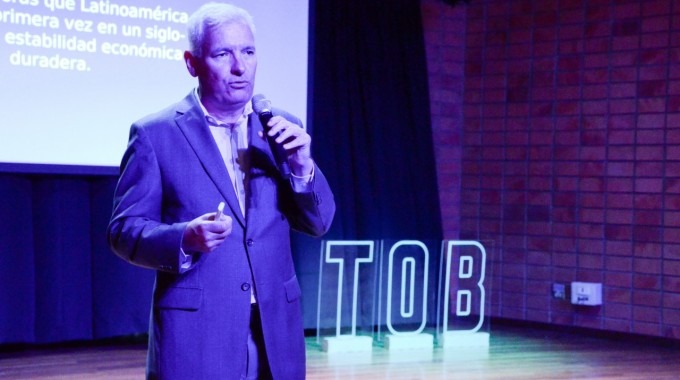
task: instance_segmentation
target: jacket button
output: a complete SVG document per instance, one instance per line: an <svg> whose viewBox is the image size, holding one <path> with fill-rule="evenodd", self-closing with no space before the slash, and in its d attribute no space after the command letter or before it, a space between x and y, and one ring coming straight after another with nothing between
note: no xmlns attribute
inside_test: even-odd
<svg viewBox="0 0 680 380"><path fill-rule="evenodd" d="M248 283L244 283L241 285L241 289L244 291L249 291L250 289L250 284Z"/></svg>
<svg viewBox="0 0 680 380"><path fill-rule="evenodd" d="M254 241L251 239L247 239L246 244L248 245L246 246L252 247L254 245Z"/></svg>

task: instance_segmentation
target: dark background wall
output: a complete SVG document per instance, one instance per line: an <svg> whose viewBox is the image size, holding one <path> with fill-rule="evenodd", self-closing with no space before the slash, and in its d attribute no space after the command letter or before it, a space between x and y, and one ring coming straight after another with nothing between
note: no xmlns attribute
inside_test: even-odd
<svg viewBox="0 0 680 380"><path fill-rule="evenodd" d="M674 1L590 0L505 1L501 0L475 0L453 7L434 0L422 0L430 81L433 127L445 237L495 241L497 248L493 262L493 316L522 320L680 339L680 107L680 4ZM550 296L551 283L573 281L602 282L604 304L600 307L576 307Z"/></svg>

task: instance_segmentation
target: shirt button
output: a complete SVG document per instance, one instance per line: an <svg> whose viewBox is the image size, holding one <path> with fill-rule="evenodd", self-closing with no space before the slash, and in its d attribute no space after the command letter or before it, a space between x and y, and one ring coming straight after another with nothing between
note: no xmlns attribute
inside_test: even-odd
<svg viewBox="0 0 680 380"><path fill-rule="evenodd" d="M241 289L244 291L249 291L250 289L250 284L248 283L244 283L241 285Z"/></svg>
<svg viewBox="0 0 680 380"><path fill-rule="evenodd" d="M254 245L254 241L251 239L247 239L246 244L248 245L246 246L252 247Z"/></svg>

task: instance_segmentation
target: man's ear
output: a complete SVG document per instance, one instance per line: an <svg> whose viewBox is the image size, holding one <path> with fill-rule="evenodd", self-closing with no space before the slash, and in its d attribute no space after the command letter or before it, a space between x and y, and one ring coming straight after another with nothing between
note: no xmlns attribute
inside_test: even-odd
<svg viewBox="0 0 680 380"><path fill-rule="evenodd" d="M198 73L197 72L197 60L190 51L185 51L184 54L184 58L186 65L187 69L191 76L196 77L197 77Z"/></svg>

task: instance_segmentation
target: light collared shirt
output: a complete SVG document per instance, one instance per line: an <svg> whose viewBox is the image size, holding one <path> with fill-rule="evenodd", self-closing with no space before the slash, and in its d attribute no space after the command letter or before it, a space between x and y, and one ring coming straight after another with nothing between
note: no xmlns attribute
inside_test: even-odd
<svg viewBox="0 0 680 380"><path fill-rule="evenodd" d="M230 177L235 192L239 191L239 186L237 186L237 176L245 176L245 162L241 162L239 166L243 172L236 174L232 159L233 161L232 149L230 141L230 132L225 134L225 129L229 131L236 129L239 140L237 146L247 150L249 144L248 123L248 118L253 111L251 100L246 104L242 113L236 122L232 123L227 123L212 116L201 102L198 87L194 91L194 95L201 108L210 130L220 152ZM246 205L241 201L246 199L245 194L237 195L239 201L242 214L246 216ZM246 191L244 187L240 191Z"/></svg>

